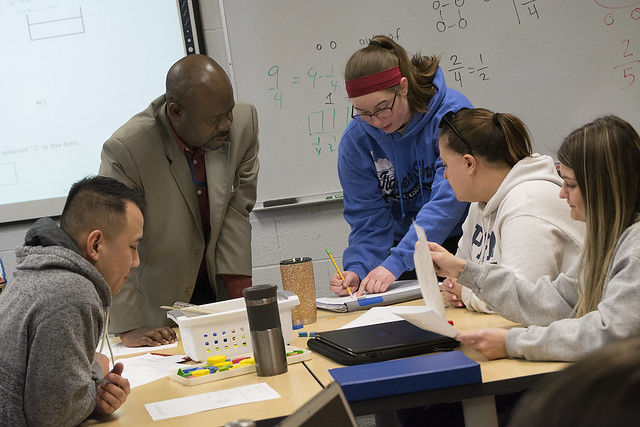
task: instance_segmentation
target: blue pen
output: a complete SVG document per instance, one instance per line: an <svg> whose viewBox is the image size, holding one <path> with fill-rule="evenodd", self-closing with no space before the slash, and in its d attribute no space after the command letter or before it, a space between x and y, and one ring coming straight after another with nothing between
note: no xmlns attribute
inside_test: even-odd
<svg viewBox="0 0 640 427"><path fill-rule="evenodd" d="M0 277L0 285L8 283L7 282L4 267L2 261L2 259L0 259L0 268L1 272Z"/></svg>

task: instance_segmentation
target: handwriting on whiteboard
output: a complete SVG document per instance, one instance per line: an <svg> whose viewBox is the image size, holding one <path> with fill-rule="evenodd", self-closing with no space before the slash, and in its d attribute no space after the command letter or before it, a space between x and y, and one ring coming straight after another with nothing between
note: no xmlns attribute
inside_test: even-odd
<svg viewBox="0 0 640 427"><path fill-rule="evenodd" d="M636 76L640 68L640 50L637 49L637 46L631 46L631 39L624 39L621 44L621 55L620 60L622 61L620 64L612 66L612 70L622 74L620 74L623 81L623 85L620 89L626 89L634 85L638 85Z"/></svg>
<svg viewBox="0 0 640 427"><path fill-rule="evenodd" d="M640 1L636 0L594 0L595 4L600 7L603 8L606 13L603 18L603 23L607 26L611 26L615 24L618 19L630 19L634 21L640 20Z"/></svg>
<svg viewBox="0 0 640 427"><path fill-rule="evenodd" d="M626 89L640 86L637 81L640 70L640 51L638 38L624 38L616 50L619 54L618 59L611 67L612 71L618 74L621 80L621 89ZM640 25L640 0L594 0L594 3L606 12L603 18L603 24L607 27L614 28L616 23L634 21Z"/></svg>
<svg viewBox="0 0 640 427"><path fill-rule="evenodd" d="M454 79L462 89L464 87L463 80L465 77L475 78L481 81L485 81L489 80L489 75L488 66L485 58L482 53L479 52L478 59L471 61L464 62L461 56L455 53L450 55L448 59L449 65L447 69L448 72L453 74Z"/></svg>
<svg viewBox="0 0 640 427"><path fill-rule="evenodd" d="M538 9L538 0L512 0L512 4L516 23L521 26L524 22L531 21L540 21L540 13ZM484 0L484 3L493 3L495 0Z"/></svg>
<svg viewBox="0 0 640 427"><path fill-rule="evenodd" d="M467 28L468 24L468 20L463 15L462 10L465 4L465 0L436 0L432 2L432 6L435 16L435 27L437 31L443 33L449 30L463 30Z"/></svg>
<svg viewBox="0 0 640 427"><path fill-rule="evenodd" d="M350 118L350 106L345 96L336 96L336 93L343 85L334 65L308 65L299 72L293 73L283 72L278 64L272 64L266 69L267 92L271 101L276 108L281 109L289 107L296 109L301 106L287 104L287 94L300 91L306 95L311 94L308 104L314 107L307 113L303 123L293 124L298 128L304 127L306 131L309 145L316 158L333 153L337 153L339 136L346 127ZM337 45L336 41L332 40L326 43L316 43L314 47L317 52L325 48L334 49Z"/></svg>

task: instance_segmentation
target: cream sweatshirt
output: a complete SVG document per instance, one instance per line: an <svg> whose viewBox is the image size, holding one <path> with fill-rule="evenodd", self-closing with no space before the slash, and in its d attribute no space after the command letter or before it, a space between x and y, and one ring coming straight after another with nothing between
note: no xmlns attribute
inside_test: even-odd
<svg viewBox="0 0 640 427"><path fill-rule="evenodd" d="M540 276L549 275L553 280L562 272L566 272L580 253L584 238L584 224L572 219L566 201L559 198L562 181L558 175L553 161L550 156L535 154L518 162L507 175L492 198L487 203L477 202L471 204L467 218L463 225L463 233L456 256L482 264L499 264L512 270L523 280L534 283ZM462 287L462 301L469 309L484 312L491 312L490 308L468 288Z"/></svg>

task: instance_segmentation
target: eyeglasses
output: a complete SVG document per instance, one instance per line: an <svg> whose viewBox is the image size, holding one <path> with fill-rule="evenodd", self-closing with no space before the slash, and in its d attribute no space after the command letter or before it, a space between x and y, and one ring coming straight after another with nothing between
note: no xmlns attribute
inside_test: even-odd
<svg viewBox="0 0 640 427"><path fill-rule="evenodd" d="M384 119L388 118L393 114L392 110L396 100L397 94L395 94L391 105L388 107L380 109L375 112L370 114L368 113L357 113L354 106L352 105L351 113L351 117L355 119L360 118L364 120L372 120L374 116L379 119Z"/></svg>
<svg viewBox="0 0 640 427"><path fill-rule="evenodd" d="M468 150L468 154L473 154L473 151L470 145L466 140L454 126L452 123L453 118L457 112L461 111L468 108L462 108L457 111L450 111L446 113L442 116L441 123L440 121L439 126L440 130L443 126L443 124L447 124L447 125L456 136L464 143Z"/></svg>

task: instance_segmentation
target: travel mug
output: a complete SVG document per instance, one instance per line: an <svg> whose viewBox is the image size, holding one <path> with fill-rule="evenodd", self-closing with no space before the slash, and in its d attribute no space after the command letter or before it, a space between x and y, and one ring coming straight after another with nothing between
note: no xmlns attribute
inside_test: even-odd
<svg viewBox="0 0 640 427"><path fill-rule="evenodd" d="M271 376L287 372L287 367L285 347L280 320L279 310L277 300L277 285L256 285L243 289L247 312L255 362L258 376Z"/></svg>
<svg viewBox="0 0 640 427"><path fill-rule="evenodd" d="M284 289L292 292L298 296L300 304L292 309L292 320L293 324L306 324L315 323L317 314L315 292L315 284L312 260L310 257L298 257L284 260L280 262L280 268L283 286Z"/></svg>

